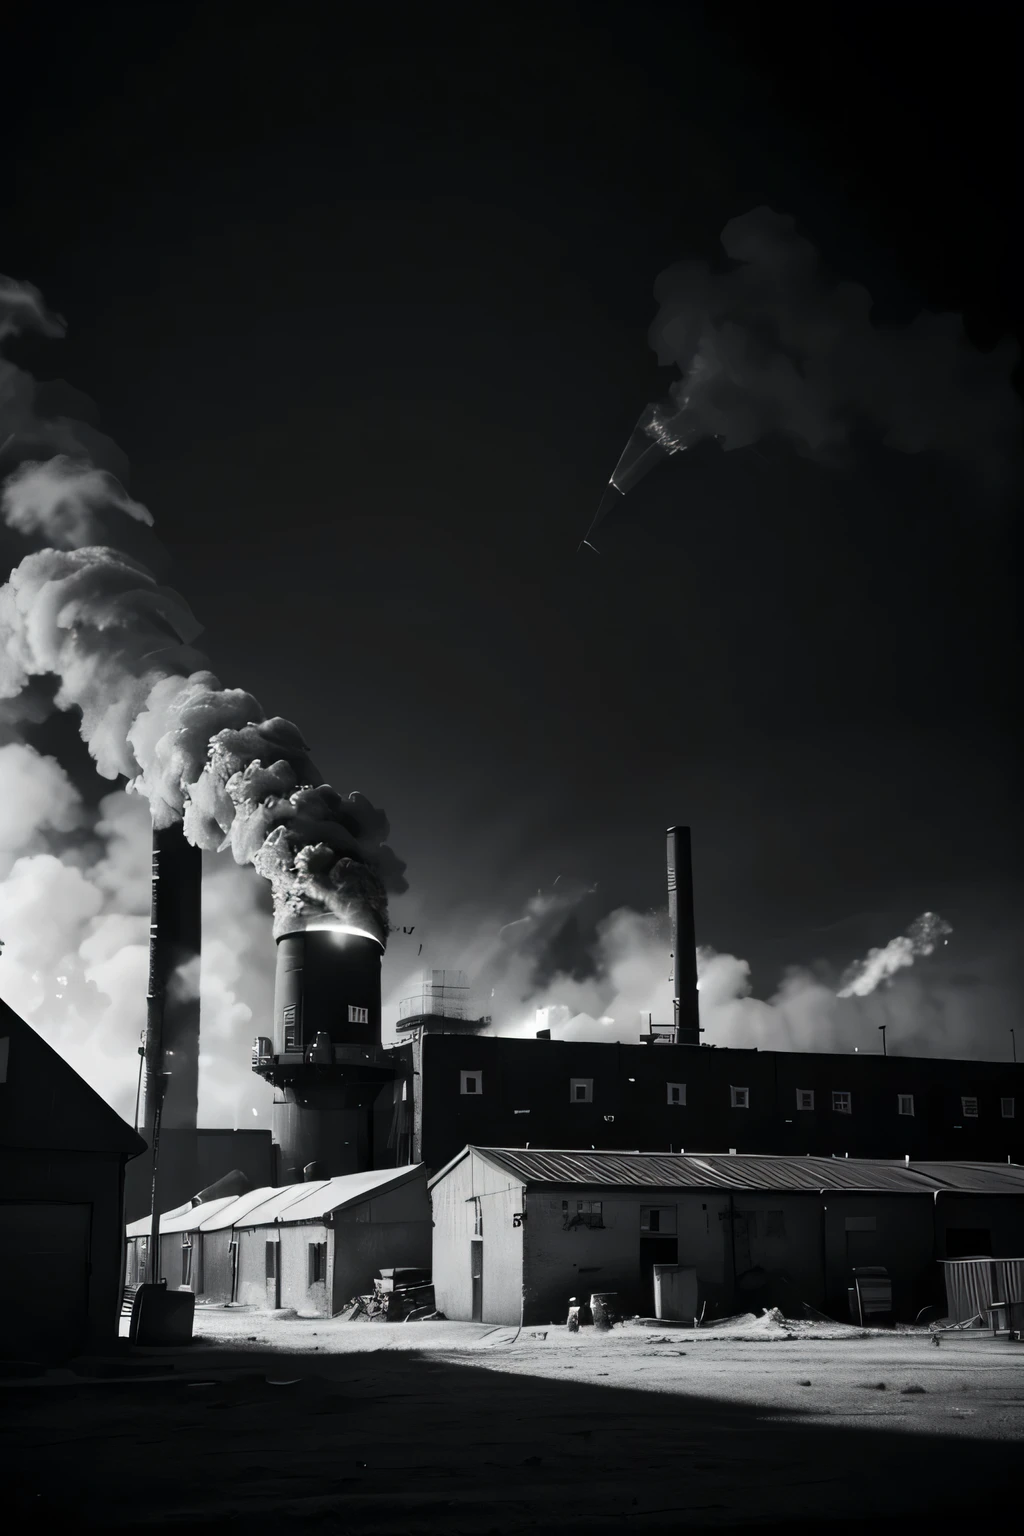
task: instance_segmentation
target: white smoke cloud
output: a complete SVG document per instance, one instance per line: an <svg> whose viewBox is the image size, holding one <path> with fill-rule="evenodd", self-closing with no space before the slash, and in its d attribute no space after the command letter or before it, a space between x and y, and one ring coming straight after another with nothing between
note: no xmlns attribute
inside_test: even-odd
<svg viewBox="0 0 1024 1536"><path fill-rule="evenodd" d="M0 703L15 701L39 678L58 678L54 707L79 714L81 734L101 776L124 779L148 801L158 827L182 819L188 840L209 851L229 847L237 862L251 864L272 885L276 933L325 910L385 937L388 932L388 893L405 890L404 867L387 845L388 819L359 793L345 798L322 783L296 726L277 717L267 719L254 697L240 690L223 688L193 644L201 629L180 595L161 585L141 562L107 544L126 520L149 524L153 518L92 455L96 434L43 412L34 381L0 356L0 453L19 458L0 498L0 512L17 533L44 537L51 546L24 557L0 592ZM3 278L0 282L0 338L30 327L61 336L64 323L48 313L37 291ZM40 441L51 456L44 462L36 454Z"/></svg>
<svg viewBox="0 0 1024 1536"><path fill-rule="evenodd" d="M47 543L62 549L77 549L104 543L112 534L110 513L122 514L151 527L154 518L144 506L131 498L113 475L90 464L78 462L63 454L44 462L28 461L19 466L6 481L0 499L0 513L11 528L25 536L41 535Z"/></svg>
<svg viewBox="0 0 1024 1536"><path fill-rule="evenodd" d="M84 819L80 796L63 768L52 758L41 754L27 744L15 741L0 747L0 878L8 873L13 857L31 849L48 833L66 833L82 825Z"/></svg>
<svg viewBox="0 0 1024 1536"><path fill-rule="evenodd" d="M140 1058L137 1053L145 1023L149 957L148 939L151 866L151 826L148 806L141 797L120 790L103 798L96 814L88 811L71 781L55 761L20 743L0 749L0 857L7 856L0 872L0 994L125 1120L134 1120ZM271 921L260 877L225 858L211 855L204 880L199 1087L200 1123L215 1126L269 1124L270 1089L246 1069L257 1020L263 1030L273 988ZM8 812L22 808L24 821Z"/></svg>

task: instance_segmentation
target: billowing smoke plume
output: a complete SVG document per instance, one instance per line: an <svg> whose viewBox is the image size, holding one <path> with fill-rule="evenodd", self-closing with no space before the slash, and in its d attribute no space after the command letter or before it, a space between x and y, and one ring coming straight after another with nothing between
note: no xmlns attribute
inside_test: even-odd
<svg viewBox="0 0 1024 1536"><path fill-rule="evenodd" d="M846 971L841 979L838 996L842 998L869 996L879 985L887 983L900 970L913 964L916 959L932 955L940 944L945 944L953 928L935 913L923 913L911 926L905 935L898 936L883 948L873 948L866 958L857 962Z"/></svg>
<svg viewBox="0 0 1024 1536"><path fill-rule="evenodd" d="M889 1054L997 1058L1005 1055L1020 988L1008 945L1001 940L989 951L947 960L943 941L951 929L942 919L928 913L907 931L917 946L910 960L928 960L912 970L906 958L890 969L888 982L866 995L839 995L848 973L824 960L788 968L766 997L756 997L749 962L705 947L697 951L702 1044L724 1047L826 1052L880 1052L879 1026L886 1025ZM553 890L530 899L523 914L505 924L446 921L443 951L426 939L422 956L416 956L425 930L414 928L406 971L392 983L384 1018L394 1023L400 999L417 991L418 966L463 968L474 982L472 1014L492 1017L482 1032L530 1039L547 1027L555 1039L634 1043L653 1025L672 1023L670 940L667 915L620 909L594 922L582 916L592 891L560 882ZM390 963L397 964L402 941L396 943ZM579 919L568 945L573 918Z"/></svg>
<svg viewBox="0 0 1024 1536"><path fill-rule="evenodd" d="M726 450L746 448L769 434L783 434L807 456L825 457L845 446L857 428L873 430L888 447L909 453L933 451L970 469L999 489L1013 479L1019 450L1020 405L1010 382L1020 351L1009 339L985 354L970 345L959 315L922 313L909 325L887 327L872 322L872 297L858 284L831 279L821 268L816 249L796 232L794 220L762 206L727 223L720 239L730 268L717 273L701 262L684 262L661 273L654 291L660 306L649 336L660 362L680 368L669 406L650 408L642 426L670 454L712 437Z"/></svg>
<svg viewBox="0 0 1024 1536"><path fill-rule="evenodd" d="M141 562L116 548L119 527L153 521L109 469L95 463L90 444L98 435L63 417L43 415L33 381L9 361L0 361L0 453L18 460L4 487L0 504L8 526L51 546L25 557L0 592L0 701L17 699L38 677L57 677L56 707L79 714L81 733L101 776L124 779L147 800L158 827L182 818L188 839L205 850L229 849L238 864L251 864L273 887L275 934L323 912L384 938L388 932L387 893L405 890L404 867L387 845L388 819L359 793L344 798L322 782L297 727L278 717L267 719L257 701L243 690L223 688L193 643L201 629L181 596L160 584ZM0 279L0 339L31 327L51 337L63 334L63 324L27 286Z"/></svg>

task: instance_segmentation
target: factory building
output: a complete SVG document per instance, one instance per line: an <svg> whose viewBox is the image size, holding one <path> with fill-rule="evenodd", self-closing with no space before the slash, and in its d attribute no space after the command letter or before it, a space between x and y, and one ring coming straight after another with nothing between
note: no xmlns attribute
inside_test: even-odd
<svg viewBox="0 0 1024 1536"><path fill-rule="evenodd" d="M429 971L419 995L402 1006L396 1043L385 1049L381 1039L381 938L323 912L298 918L278 937L274 1004L252 1050L251 1069L275 1087L272 1134L198 1130L192 1082L198 1024L194 1009L183 1011L171 981L174 966L198 964L198 868L178 828L154 833L154 909L144 1124L149 1142L163 1105L157 1208L175 1209L230 1168L241 1169L253 1187L294 1187L399 1167L443 1168L468 1145L678 1154L684 1151L886 1159L1024 1161L1018 1106L1024 1096L1024 1065L890 1056L720 1049L700 1043L689 832L676 826L666 836L674 980L673 1019L650 1027L641 1045L559 1041L548 1026L533 1040L488 1035L489 1018L470 1018L468 982L462 972ZM133 1216L149 1211L151 1163L147 1157L131 1192Z"/></svg>
<svg viewBox="0 0 1024 1536"><path fill-rule="evenodd" d="M107 1347L118 1336L123 1252L123 1191L126 1165L146 1151L145 1142L12 1009L0 1001L0 1356L25 1360L57 1359Z"/></svg>
<svg viewBox="0 0 1024 1536"><path fill-rule="evenodd" d="M293 1308L305 1315L331 1317L355 1295L370 1292L381 1267L430 1268L432 1222L424 1168L404 1167L254 1190L190 1204L160 1216L159 1276L172 1288L183 1286L193 1290L199 1303ZM129 1284L144 1277L151 1226L148 1216L127 1226Z"/></svg>
<svg viewBox="0 0 1024 1536"><path fill-rule="evenodd" d="M925 1306L943 1307L943 1260L970 1253L1019 1262L1011 1268L1024 1274L1024 1168L1002 1165L890 1162L835 1158L585 1152L467 1146L430 1181L434 1223L433 1278L437 1306L451 1319L526 1325L564 1322L570 1298L611 1292L623 1314L655 1315L654 1267L675 1266L688 1273L687 1317L713 1318L773 1305L797 1317L805 1305L834 1318L847 1318L857 1269L882 1268L891 1291L891 1317L911 1322Z"/></svg>
<svg viewBox="0 0 1024 1536"><path fill-rule="evenodd" d="M1024 1162L1024 1064L909 1057L700 1048L664 1044L626 1045L454 1035L435 1031L427 1023L412 1044L413 1159L437 1170L468 1144L661 1152L700 1150L803 1155Z"/></svg>

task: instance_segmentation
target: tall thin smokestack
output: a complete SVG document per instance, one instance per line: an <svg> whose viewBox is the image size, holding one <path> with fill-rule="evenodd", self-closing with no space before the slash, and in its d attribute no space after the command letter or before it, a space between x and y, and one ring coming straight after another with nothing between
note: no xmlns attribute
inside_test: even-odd
<svg viewBox="0 0 1024 1536"><path fill-rule="evenodd" d="M152 1142L160 1073L169 1074L163 1096L161 1123L164 1131L196 1131L198 1111L199 1002L198 992L201 945L201 850L187 841L180 821L164 829L154 829L152 847L152 895L150 937L150 966L145 1053L145 1089L142 1133Z"/></svg>
<svg viewBox="0 0 1024 1536"><path fill-rule="evenodd" d="M667 830L667 859L668 893L673 961L673 1006L677 1043L687 1045L700 1045L691 846L690 828L677 826Z"/></svg>

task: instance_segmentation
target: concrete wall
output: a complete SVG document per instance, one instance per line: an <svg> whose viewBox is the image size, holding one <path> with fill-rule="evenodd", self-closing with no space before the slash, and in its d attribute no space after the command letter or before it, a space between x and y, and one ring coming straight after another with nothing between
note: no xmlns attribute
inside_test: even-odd
<svg viewBox="0 0 1024 1536"><path fill-rule="evenodd" d="M44 1152L0 1148L0 1190L12 1224L10 1249L25 1255L25 1272L17 1278L11 1253L4 1253L7 1278L3 1288L13 1287L19 1299L17 1307L3 1309L15 1325L10 1347L24 1352L37 1312L39 1344L58 1348L61 1312L78 1319L73 1329L69 1320L62 1349L101 1349L118 1336L123 1269L124 1235L122 1196L122 1158L115 1153L58 1151ZM66 1250L57 1247L59 1227L67 1226L67 1214L56 1209L73 1206L81 1209L74 1233L68 1232ZM22 1232L31 1207L36 1213L35 1259L26 1248ZM53 1222L47 1221L47 1208L54 1209ZM7 1347L0 1329L0 1351Z"/></svg>
<svg viewBox="0 0 1024 1536"><path fill-rule="evenodd" d="M524 1209L522 1184L490 1166L472 1150L432 1192L434 1229L433 1277L437 1306L451 1320L472 1320L471 1245L474 1239L474 1197L481 1199L483 1260L482 1273L482 1321L519 1324L524 1303L523 1282L523 1242L525 1226L515 1227L512 1216Z"/></svg>
<svg viewBox="0 0 1024 1536"><path fill-rule="evenodd" d="M321 1317L331 1315L328 1299L332 1294L329 1286L330 1247L327 1230L324 1223L311 1223L280 1227L281 1303L283 1307L295 1307L301 1314ZM327 1249L328 1265L324 1280L308 1284L309 1262L308 1249L310 1244L323 1244Z"/></svg>
<svg viewBox="0 0 1024 1536"><path fill-rule="evenodd" d="M861 1156L890 1158L1024 1161L1024 1064L883 1056L769 1052L434 1035L413 1048L418 1067L415 1157L436 1172L468 1145L598 1148L657 1151L678 1150ZM594 1079L594 1102L574 1105L568 1097L571 1076ZM478 1097L460 1094L460 1073L472 1069L483 1074L483 1091ZM832 1110L832 1090L852 1093L852 1114ZM961 1115L961 1094L979 1098L979 1118L968 1120ZM668 1104L668 1082L686 1084L686 1106ZM731 1108L731 1085L749 1088L749 1109ZM800 1112L795 1105L797 1088L813 1090L816 1108ZM898 1094L914 1094L915 1115L898 1114ZM1000 1097L1016 1098L1017 1116L1002 1119Z"/></svg>
<svg viewBox="0 0 1024 1536"><path fill-rule="evenodd" d="M238 1304L263 1308L267 1306L265 1267L265 1244L279 1241L279 1229L271 1227L235 1230L235 1235L239 1243L239 1282L237 1298Z"/></svg>
<svg viewBox="0 0 1024 1536"><path fill-rule="evenodd" d="M936 1258L933 1199L931 1194L913 1195L876 1194L850 1195L828 1192L822 1201L825 1211L825 1248L827 1272L826 1311L838 1320L849 1321L847 1289L853 1282L853 1267L879 1265L887 1270L892 1281L894 1313L899 1321L912 1321L918 1310L935 1299L937 1285L941 1285Z"/></svg>
<svg viewBox="0 0 1024 1536"><path fill-rule="evenodd" d="M998 1258L1024 1258L1024 1197L953 1194L944 1192L939 1195L935 1208L938 1258L947 1257L947 1230L952 1229L972 1229L990 1232L992 1256Z"/></svg>
<svg viewBox="0 0 1024 1536"><path fill-rule="evenodd" d="M380 1268L393 1267L431 1268L431 1225L430 1220L382 1222L339 1221L331 1230L332 1243L329 1249L329 1277L332 1313L340 1312L355 1295L371 1293Z"/></svg>

